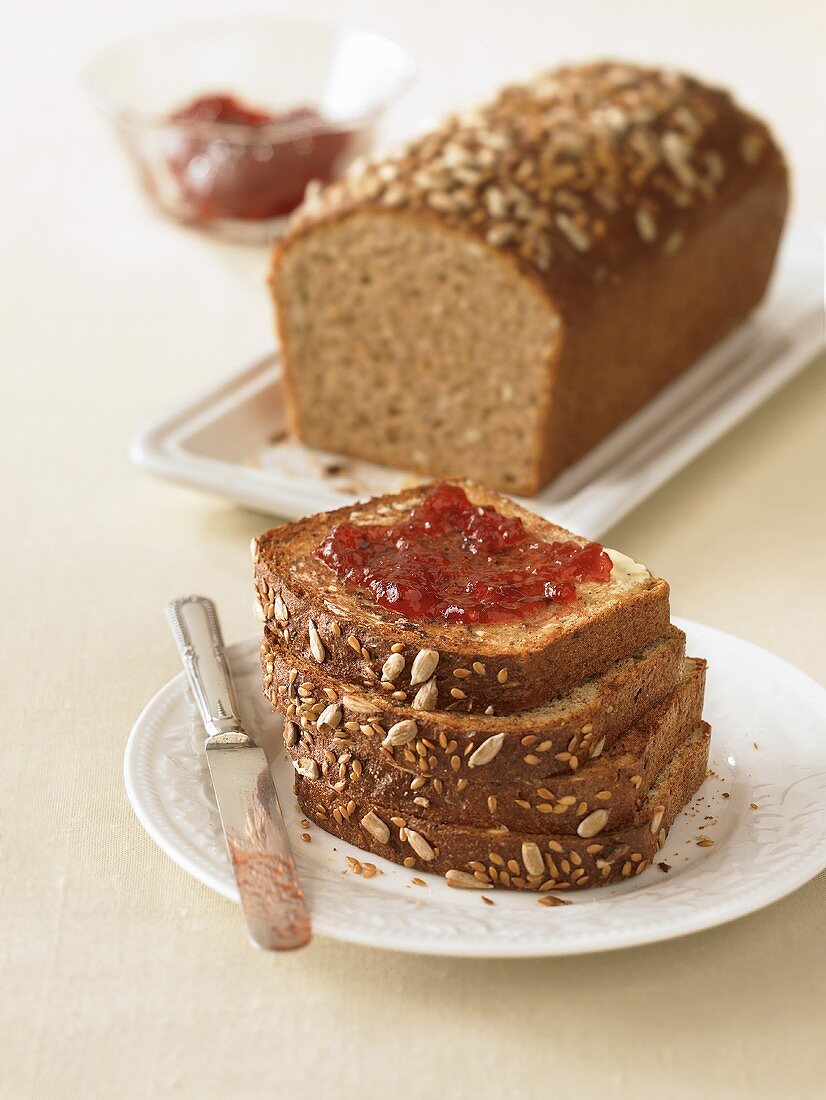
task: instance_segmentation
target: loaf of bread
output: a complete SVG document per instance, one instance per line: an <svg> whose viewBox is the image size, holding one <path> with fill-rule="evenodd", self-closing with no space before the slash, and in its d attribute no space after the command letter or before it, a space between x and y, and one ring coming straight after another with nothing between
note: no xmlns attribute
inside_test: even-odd
<svg viewBox="0 0 826 1100"><path fill-rule="evenodd" d="M469 477L508 492L533 494L605 436L744 319L760 300L768 283L787 207L787 174L782 155L764 124L734 104L728 93L673 72L608 62L563 68L504 91L479 110L455 115L393 155L373 159L306 201L276 253L272 273L292 427L302 440L319 448L422 473Z"/></svg>

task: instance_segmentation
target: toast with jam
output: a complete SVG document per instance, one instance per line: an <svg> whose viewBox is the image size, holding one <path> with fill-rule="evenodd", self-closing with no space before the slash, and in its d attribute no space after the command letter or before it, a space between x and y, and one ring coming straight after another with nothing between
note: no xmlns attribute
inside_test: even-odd
<svg viewBox="0 0 826 1100"><path fill-rule="evenodd" d="M706 665L685 655L685 636L669 622L669 586L633 560L543 519L497 494L459 480L422 486L273 529L253 541L257 617L264 624L261 658L264 693L284 719L284 741L296 773L296 793L305 816L342 839L410 868L444 874L451 886L555 890L603 885L641 874L659 850L674 819L705 777L710 732L702 718Z"/></svg>
<svg viewBox="0 0 826 1100"><path fill-rule="evenodd" d="M396 700L421 709L504 715L537 707L662 638L669 629L669 587L642 565L541 518L504 497L462 480L415 488L271 529L253 542L257 615L283 643L345 682L384 690Z"/></svg>

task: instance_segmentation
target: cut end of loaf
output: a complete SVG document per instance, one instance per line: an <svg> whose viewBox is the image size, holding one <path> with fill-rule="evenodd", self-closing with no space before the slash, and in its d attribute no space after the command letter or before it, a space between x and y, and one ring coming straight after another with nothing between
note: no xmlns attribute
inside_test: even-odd
<svg viewBox="0 0 826 1100"><path fill-rule="evenodd" d="M406 469L448 476L459 473L507 492L533 494L541 485L541 441L544 437L550 399L551 365L561 341L562 324L546 293L521 270L513 258L458 229L450 229L421 214L388 211L381 214L356 212L293 238L277 257L274 283L295 431L309 445Z"/></svg>

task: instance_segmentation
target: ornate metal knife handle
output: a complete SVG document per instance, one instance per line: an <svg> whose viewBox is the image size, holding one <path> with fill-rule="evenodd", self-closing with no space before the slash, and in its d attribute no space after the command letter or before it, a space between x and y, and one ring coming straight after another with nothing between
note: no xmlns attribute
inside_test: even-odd
<svg viewBox="0 0 826 1100"><path fill-rule="evenodd" d="M204 725L208 734L243 732L234 686L214 602L207 597L192 595L174 600L167 605L167 615Z"/></svg>
<svg viewBox="0 0 826 1100"><path fill-rule="evenodd" d="M174 600L167 607L168 618L206 731L205 753L226 841L250 938L257 946L271 950L289 950L305 946L312 938L310 919L278 799L264 751L256 745L243 728L215 605L208 598L195 595Z"/></svg>

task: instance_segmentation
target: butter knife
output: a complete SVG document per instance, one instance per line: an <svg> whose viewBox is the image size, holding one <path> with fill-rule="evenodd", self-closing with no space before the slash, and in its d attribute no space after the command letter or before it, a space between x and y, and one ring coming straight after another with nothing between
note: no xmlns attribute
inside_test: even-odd
<svg viewBox="0 0 826 1100"><path fill-rule="evenodd" d="M167 605L167 614L206 733L205 751L230 859L233 867L249 935L254 945L267 950L289 950L305 946L311 939L310 920L276 792L264 752L245 731L240 718L233 682L214 603L206 597L194 595L174 600Z"/></svg>

